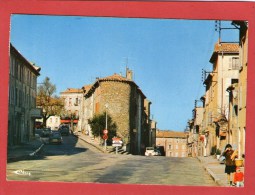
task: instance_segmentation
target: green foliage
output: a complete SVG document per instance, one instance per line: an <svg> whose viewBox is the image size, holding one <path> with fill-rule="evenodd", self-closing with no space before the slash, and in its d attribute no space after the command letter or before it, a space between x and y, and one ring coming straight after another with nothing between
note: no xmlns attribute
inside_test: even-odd
<svg viewBox="0 0 255 195"><path fill-rule="evenodd" d="M221 155L221 150L219 149L216 150L216 155Z"/></svg>
<svg viewBox="0 0 255 195"><path fill-rule="evenodd" d="M88 122L91 128L92 134L97 137L102 137L104 135L103 132L103 131L106 127L106 112L99 114L95 114L92 119L91 118ZM116 137L116 132L117 126L115 122L114 122L109 114L107 114L107 124L108 136L108 140L111 140L115 135Z"/></svg>
<svg viewBox="0 0 255 195"><path fill-rule="evenodd" d="M43 120L43 124L44 128L46 125L46 121L50 116L59 115L62 111L64 107L64 103L62 99L56 96L54 96L54 94L56 90L56 86L50 82L50 78L48 77L46 77L41 85L39 85L37 91L36 106L40 108L42 108L43 114L42 112Z"/></svg>

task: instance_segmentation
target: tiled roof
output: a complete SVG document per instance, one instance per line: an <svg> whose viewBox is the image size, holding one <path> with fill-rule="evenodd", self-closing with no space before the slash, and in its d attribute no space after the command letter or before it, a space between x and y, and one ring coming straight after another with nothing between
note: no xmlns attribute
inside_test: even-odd
<svg viewBox="0 0 255 195"><path fill-rule="evenodd" d="M100 77L99 81L128 81L131 82L129 81L134 82L132 80L128 79L127 78L115 73L115 74L112 75L107 77L101 78Z"/></svg>
<svg viewBox="0 0 255 195"><path fill-rule="evenodd" d="M212 63L214 63L217 58L217 57L222 51L223 53L236 54L236 56L239 52L239 45L236 43L220 43L222 44L216 43L214 49L214 51L209 61Z"/></svg>
<svg viewBox="0 0 255 195"><path fill-rule="evenodd" d="M239 45L235 43L220 43L222 44L216 43L214 48L214 52L223 52L221 51L226 52L239 52Z"/></svg>
<svg viewBox="0 0 255 195"><path fill-rule="evenodd" d="M91 85L83 85L85 86L81 87L85 89L85 91L91 90L89 89L93 86Z"/></svg>
<svg viewBox="0 0 255 195"><path fill-rule="evenodd" d="M83 92L82 89L73 88L69 88L63 92L60 93L82 93Z"/></svg>
<svg viewBox="0 0 255 195"><path fill-rule="evenodd" d="M146 97L139 88L133 80L127 78L122 76L119 74L114 73L113 75L102 78L98 78L96 82L89 87L87 91L86 89L85 96L86 96L90 94L97 86L98 83L101 82L109 81L122 82L128 83L133 85L137 86L137 88L144 97L146 98Z"/></svg>
<svg viewBox="0 0 255 195"><path fill-rule="evenodd" d="M156 131L156 137L159 138L185 138L187 137L185 133L184 132L170 131L164 131L160 130L162 131Z"/></svg>

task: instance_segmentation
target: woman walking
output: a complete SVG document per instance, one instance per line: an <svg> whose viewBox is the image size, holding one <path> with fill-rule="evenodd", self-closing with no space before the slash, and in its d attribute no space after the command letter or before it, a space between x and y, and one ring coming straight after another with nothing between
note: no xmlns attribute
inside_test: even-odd
<svg viewBox="0 0 255 195"><path fill-rule="evenodd" d="M234 150L233 150L231 145L229 144L227 144L225 148L225 150L222 155L225 156L226 161L225 162L225 173L227 173L228 184L231 186L234 185L233 180L232 182L233 178L233 173L237 172L236 171L235 158L233 158L233 156Z"/></svg>

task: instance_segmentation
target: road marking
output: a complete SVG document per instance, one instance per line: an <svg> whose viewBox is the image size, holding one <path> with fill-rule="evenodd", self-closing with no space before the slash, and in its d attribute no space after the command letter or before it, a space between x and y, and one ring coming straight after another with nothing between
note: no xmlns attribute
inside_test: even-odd
<svg viewBox="0 0 255 195"><path fill-rule="evenodd" d="M31 176L31 173L27 171L21 170L17 170L12 172L18 175L26 175Z"/></svg>

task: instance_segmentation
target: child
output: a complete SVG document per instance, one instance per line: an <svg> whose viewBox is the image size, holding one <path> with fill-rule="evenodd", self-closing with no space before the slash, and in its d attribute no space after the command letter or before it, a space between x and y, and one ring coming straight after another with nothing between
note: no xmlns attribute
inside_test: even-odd
<svg viewBox="0 0 255 195"><path fill-rule="evenodd" d="M242 172L241 171L240 167L236 167L236 173L234 173L234 183L236 186L237 187L243 187L244 185L244 173Z"/></svg>

